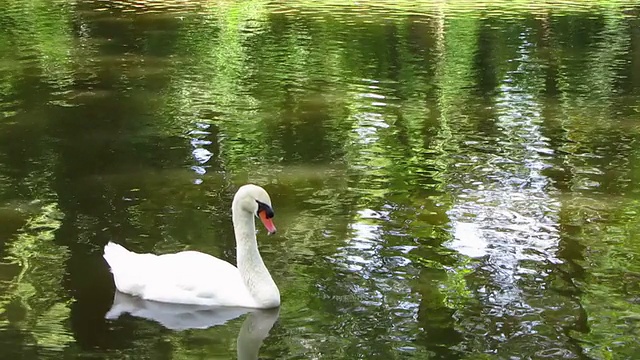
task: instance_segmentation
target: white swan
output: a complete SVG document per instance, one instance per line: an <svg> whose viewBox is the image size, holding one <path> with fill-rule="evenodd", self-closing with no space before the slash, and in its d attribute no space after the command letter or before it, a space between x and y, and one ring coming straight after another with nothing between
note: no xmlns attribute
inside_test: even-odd
<svg viewBox="0 0 640 360"><path fill-rule="evenodd" d="M232 216L236 241L237 267L210 255L194 251L184 251L179 253L159 255L134 253L117 244L110 242L105 246L103 256L109 265L113 274L116 287L120 292L159 302L213 306L227 306L268 309L280 306L280 293L262 259L257 246L254 215L259 217L270 234L275 233L276 229L271 219L274 215L268 193L259 186L249 184L241 187L234 196L232 207Z"/></svg>

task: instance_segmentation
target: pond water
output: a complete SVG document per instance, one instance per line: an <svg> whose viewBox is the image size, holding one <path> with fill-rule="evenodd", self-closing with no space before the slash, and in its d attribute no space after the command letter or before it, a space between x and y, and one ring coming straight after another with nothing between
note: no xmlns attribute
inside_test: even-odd
<svg viewBox="0 0 640 360"><path fill-rule="evenodd" d="M640 349L640 6L631 1L450 1L417 2L365 1L110 1L6 0L0 10L0 308L0 358L213 359L517 359L633 359ZM229 204L237 188L248 181L264 186L272 197L278 234L268 237L261 228L258 235L261 252L282 294L282 307L275 312L237 313L223 325L180 328L144 316L144 311L104 319L114 300L114 284L101 252L110 239L137 251L164 253L188 249L203 251L236 263ZM128 306L150 309L154 306L127 297Z"/></svg>

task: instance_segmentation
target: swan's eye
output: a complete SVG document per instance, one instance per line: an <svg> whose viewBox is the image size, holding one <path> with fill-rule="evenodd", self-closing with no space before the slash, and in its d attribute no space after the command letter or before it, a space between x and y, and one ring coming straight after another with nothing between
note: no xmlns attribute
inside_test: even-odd
<svg viewBox="0 0 640 360"><path fill-rule="evenodd" d="M261 202L257 200L256 200L258 207L257 215L259 216L260 212L265 211L266 217L269 219L274 217L274 212L270 206Z"/></svg>

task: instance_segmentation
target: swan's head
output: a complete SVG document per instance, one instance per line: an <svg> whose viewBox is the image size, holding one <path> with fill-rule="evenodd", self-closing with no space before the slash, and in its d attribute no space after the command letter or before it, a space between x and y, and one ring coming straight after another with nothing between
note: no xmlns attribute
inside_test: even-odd
<svg viewBox="0 0 640 360"><path fill-rule="evenodd" d="M251 184L241 186L235 196L233 202L233 207L251 213L260 218L260 219L270 235L275 233L276 229L272 219L274 216L274 212L271 205L271 201L269 195L262 187Z"/></svg>

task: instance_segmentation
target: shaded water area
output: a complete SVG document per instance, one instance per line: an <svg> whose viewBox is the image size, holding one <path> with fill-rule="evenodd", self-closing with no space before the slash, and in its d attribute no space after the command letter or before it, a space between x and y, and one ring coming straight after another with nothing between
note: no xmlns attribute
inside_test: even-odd
<svg viewBox="0 0 640 360"><path fill-rule="evenodd" d="M337 2L319 1L104 1L6 0L0 10L0 309L0 358L199 359L206 358L319 359L633 359L640 350L640 7L629 1L540 2L532 1ZM274 313L239 314L224 324L204 329L172 329L168 324L131 315L105 320L114 298L114 285L101 251L110 239L137 251L164 253L188 249L203 251L236 263L229 204L236 189L247 181L262 185L271 193L279 234L267 237L261 228L257 237L263 257L282 293L282 307Z"/></svg>

